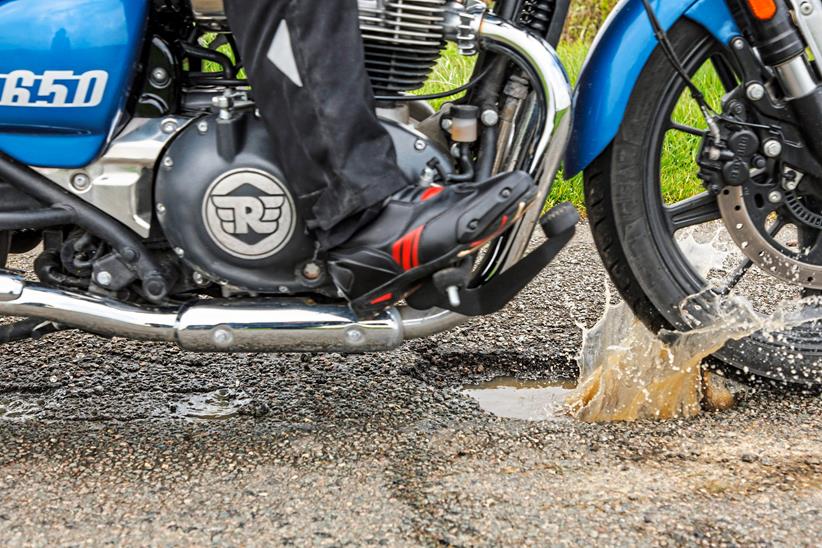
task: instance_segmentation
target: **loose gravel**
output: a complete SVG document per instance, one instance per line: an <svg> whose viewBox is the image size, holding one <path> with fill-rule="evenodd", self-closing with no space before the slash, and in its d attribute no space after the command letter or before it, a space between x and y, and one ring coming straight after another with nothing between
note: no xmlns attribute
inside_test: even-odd
<svg viewBox="0 0 822 548"><path fill-rule="evenodd" d="M69 332L4 348L4 366L0 374L0 539L7 544L299 544L477 545L492 544L748 545L753 544L816 545L822 536L822 402L819 397L759 389L733 410L682 421L594 425L563 419L535 423L492 417L462 392L461 386L506 374L523 378L567 378L575 376L574 356L582 340L578 324L591 326L603 311L606 280L585 225L571 246L515 303L497 317L480 319L446 334L383 355L201 355L184 353L170 346L110 340Z"/></svg>

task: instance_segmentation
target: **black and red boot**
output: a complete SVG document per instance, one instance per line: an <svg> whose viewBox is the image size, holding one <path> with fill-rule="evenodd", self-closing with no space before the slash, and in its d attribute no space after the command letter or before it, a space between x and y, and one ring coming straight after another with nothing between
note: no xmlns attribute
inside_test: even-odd
<svg viewBox="0 0 822 548"><path fill-rule="evenodd" d="M409 188L392 197L378 217L349 240L329 253L330 272L337 286L351 302L352 309L360 316L367 317L386 309L412 292L423 279L454 264L500 234L519 218L533 203L537 190L531 177L525 172L512 172L478 183L459 184L445 187Z"/></svg>

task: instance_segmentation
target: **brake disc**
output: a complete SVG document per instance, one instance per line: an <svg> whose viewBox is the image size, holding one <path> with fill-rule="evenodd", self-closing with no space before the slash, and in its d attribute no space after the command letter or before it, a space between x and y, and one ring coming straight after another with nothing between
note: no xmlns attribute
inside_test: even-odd
<svg viewBox="0 0 822 548"><path fill-rule="evenodd" d="M802 255L778 247L761 232L751 217L744 196L744 186L725 187L719 194L717 198L722 218L732 239L746 257L765 272L788 283L812 289L822 289L822 266L801 261Z"/></svg>

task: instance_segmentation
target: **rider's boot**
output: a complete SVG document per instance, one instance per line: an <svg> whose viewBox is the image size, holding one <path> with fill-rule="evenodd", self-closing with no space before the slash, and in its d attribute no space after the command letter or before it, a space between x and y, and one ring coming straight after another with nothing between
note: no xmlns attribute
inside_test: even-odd
<svg viewBox="0 0 822 548"><path fill-rule="evenodd" d="M494 177L484 182L429 188L411 187L399 192L387 200L385 207L376 219L362 229L350 241L330 251L330 272L337 286L351 303L352 308L359 316L371 316L396 303L418 287L419 282L476 251L511 226L534 202L536 188L530 176L522 171Z"/></svg>

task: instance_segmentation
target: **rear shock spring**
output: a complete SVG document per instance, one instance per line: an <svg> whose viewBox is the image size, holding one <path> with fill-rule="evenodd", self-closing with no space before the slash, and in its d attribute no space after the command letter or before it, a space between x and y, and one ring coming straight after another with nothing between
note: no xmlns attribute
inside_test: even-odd
<svg viewBox="0 0 822 548"><path fill-rule="evenodd" d="M523 0L520 11L519 20L520 24L524 25L539 35L545 37L548 31L555 9L555 0Z"/></svg>

